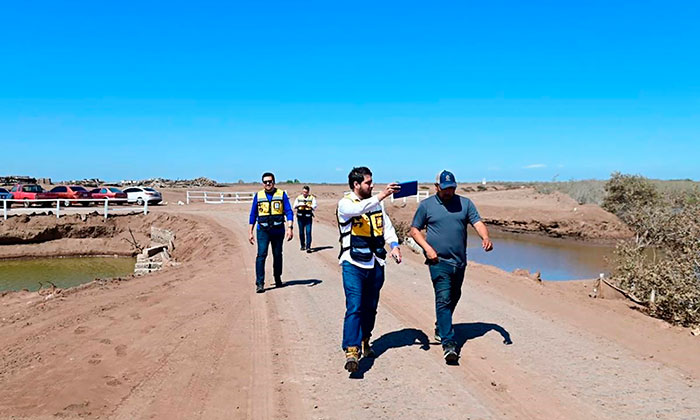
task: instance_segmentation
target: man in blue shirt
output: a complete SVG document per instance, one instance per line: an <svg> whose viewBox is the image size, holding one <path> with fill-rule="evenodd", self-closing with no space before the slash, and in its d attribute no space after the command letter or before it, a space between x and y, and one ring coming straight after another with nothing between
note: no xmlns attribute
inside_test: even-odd
<svg viewBox="0 0 700 420"><path fill-rule="evenodd" d="M489 236L488 231L473 203L468 198L459 196L455 193L457 185L454 176L451 172L444 170L437 175L435 184L437 193L421 202L414 216L409 234L423 249L425 254L435 292L436 322L435 338L442 343L445 361L449 364L457 363L459 356L452 321L454 310L461 296L461 290L467 263L467 228L470 223L482 239L482 248L488 252L494 248ZM427 228L427 237L422 236L421 230Z"/></svg>
<svg viewBox="0 0 700 420"><path fill-rule="evenodd" d="M272 248L273 258L273 273L276 287L284 286L281 279L282 269L282 251L284 238L291 242L293 235L293 212L286 192L275 187L275 179L274 174L267 172L262 175L263 189L254 196L249 219L250 226L249 237L249 242L254 245L254 228L257 221L257 238L258 244L256 262L256 293L264 293L265 262L270 244ZM285 218L287 226L285 234Z"/></svg>

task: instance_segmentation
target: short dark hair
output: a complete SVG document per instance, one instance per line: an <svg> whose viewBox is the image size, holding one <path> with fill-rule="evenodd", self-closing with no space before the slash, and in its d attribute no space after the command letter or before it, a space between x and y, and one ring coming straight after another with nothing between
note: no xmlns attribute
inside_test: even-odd
<svg viewBox="0 0 700 420"><path fill-rule="evenodd" d="M348 176L348 184L351 190L354 190L354 182L362 183L366 175L372 176L372 173L369 168L365 167L354 167L350 172Z"/></svg>
<svg viewBox="0 0 700 420"><path fill-rule="evenodd" d="M308 185L306 185L301 189L305 190L310 191L310 189Z"/></svg>
<svg viewBox="0 0 700 420"><path fill-rule="evenodd" d="M275 177L273 173L269 172L264 172L266 173L263 173L261 180L264 180L265 177L271 176L273 180L274 183L275 181Z"/></svg>

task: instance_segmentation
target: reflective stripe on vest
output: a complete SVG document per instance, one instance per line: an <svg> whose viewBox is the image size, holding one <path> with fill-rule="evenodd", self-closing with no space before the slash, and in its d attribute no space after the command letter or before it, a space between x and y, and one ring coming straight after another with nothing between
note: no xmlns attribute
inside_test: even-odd
<svg viewBox="0 0 700 420"><path fill-rule="evenodd" d="M284 191L277 188L270 201L264 189L257 193L257 220L260 227L266 229L283 225L285 220L284 213Z"/></svg>
<svg viewBox="0 0 700 420"><path fill-rule="evenodd" d="M313 213L312 205L313 199L313 195L309 194L309 196L305 198L301 195L297 196L297 200L303 204L297 207L297 215L301 217L312 217Z"/></svg>
<svg viewBox="0 0 700 420"><path fill-rule="evenodd" d="M383 234L384 223L383 222L383 211L381 210L366 213L360 216L356 216L345 222L341 222L338 212L336 213L340 234L340 248L339 259L345 251L351 251L351 257L358 262L368 262L371 258L374 255L382 259L386 258L385 242ZM342 228L350 224L352 224L349 232L343 232ZM346 195L345 198L357 202L361 201ZM349 237L349 241L345 238Z"/></svg>

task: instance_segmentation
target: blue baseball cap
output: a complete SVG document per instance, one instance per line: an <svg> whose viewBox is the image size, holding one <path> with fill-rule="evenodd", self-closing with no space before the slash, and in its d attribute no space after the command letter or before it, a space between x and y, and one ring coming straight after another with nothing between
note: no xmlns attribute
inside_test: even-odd
<svg viewBox="0 0 700 420"><path fill-rule="evenodd" d="M441 189L452 188L456 188L457 184L454 176L452 172L446 170L442 170L436 177L436 183L438 183Z"/></svg>

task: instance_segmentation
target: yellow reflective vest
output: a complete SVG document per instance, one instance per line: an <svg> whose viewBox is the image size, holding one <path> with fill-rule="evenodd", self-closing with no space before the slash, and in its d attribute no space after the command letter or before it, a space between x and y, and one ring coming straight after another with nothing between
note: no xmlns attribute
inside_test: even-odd
<svg viewBox="0 0 700 420"><path fill-rule="evenodd" d="M342 222L338 213L336 212L340 235L340 252L338 258L345 252L349 251L352 259L359 262L369 262L374 254L381 259L385 259L387 254L385 248L383 214L382 210L378 210L354 217L345 222ZM360 202L360 200L349 195L344 197L355 202ZM346 228L351 225L350 229Z"/></svg>
<svg viewBox="0 0 700 420"><path fill-rule="evenodd" d="M297 216L301 218L309 218L313 217L313 208L312 210L313 195L309 194L306 198L303 195L299 195L296 200L302 203L302 205L297 207Z"/></svg>
<svg viewBox="0 0 700 420"><path fill-rule="evenodd" d="M284 210L284 191L277 188L270 200L267 195L264 189L257 192L257 222L260 228L265 229L265 230L283 225L285 221Z"/></svg>

